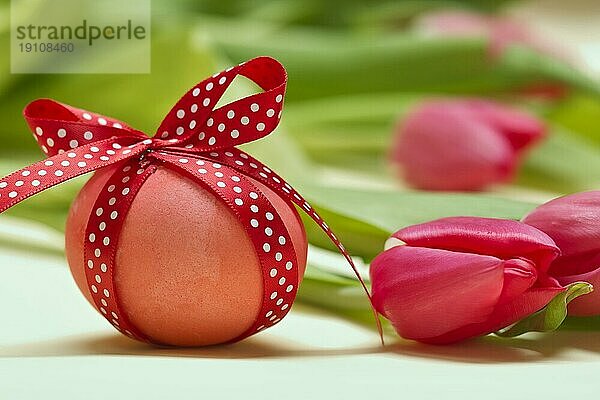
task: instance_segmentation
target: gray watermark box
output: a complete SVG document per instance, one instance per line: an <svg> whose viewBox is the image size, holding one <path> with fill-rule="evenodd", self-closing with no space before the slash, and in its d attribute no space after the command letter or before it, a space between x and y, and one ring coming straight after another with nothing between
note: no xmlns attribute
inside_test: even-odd
<svg viewBox="0 0 600 400"><path fill-rule="evenodd" d="M11 73L149 73L151 62L151 0L11 0Z"/></svg>

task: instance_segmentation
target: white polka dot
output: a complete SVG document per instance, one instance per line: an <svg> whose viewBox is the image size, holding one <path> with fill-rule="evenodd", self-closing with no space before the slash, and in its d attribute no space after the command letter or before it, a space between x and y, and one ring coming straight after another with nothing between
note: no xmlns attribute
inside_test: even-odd
<svg viewBox="0 0 600 400"><path fill-rule="evenodd" d="M272 221L274 219L274 215L272 213L268 212L266 213L265 214L266 219Z"/></svg>
<svg viewBox="0 0 600 400"><path fill-rule="evenodd" d="M268 236L272 236L273 232L271 228L270 227L266 227L268 228L265 228L265 234Z"/></svg>
<svg viewBox="0 0 600 400"><path fill-rule="evenodd" d="M8 184L7 182L0 182L0 188L5 188L9 185Z"/></svg>
<svg viewBox="0 0 600 400"><path fill-rule="evenodd" d="M258 104L256 103L252 103L254 104L251 104L250 108L252 112L255 112L259 111L260 108Z"/></svg>
<svg viewBox="0 0 600 400"><path fill-rule="evenodd" d="M124 128L123 127L120 123L113 123L113 127L120 129Z"/></svg>
<svg viewBox="0 0 600 400"><path fill-rule="evenodd" d="M101 216L102 215L104 210L102 209L104 208L99 207L101 208L97 208L96 213L97 216Z"/></svg>
<svg viewBox="0 0 600 400"><path fill-rule="evenodd" d="M239 206L242 206L243 204L243 200L239 198L237 198L233 201Z"/></svg>
<svg viewBox="0 0 600 400"><path fill-rule="evenodd" d="M54 145L54 140L52 138L48 138L46 142L48 143L46 144L50 147L53 147Z"/></svg>
<svg viewBox="0 0 600 400"><path fill-rule="evenodd" d="M81 161L77 163L78 167L83 168L87 166L87 163L83 161Z"/></svg>
<svg viewBox="0 0 600 400"><path fill-rule="evenodd" d="M60 177L64 175L64 172L61 170L56 170L54 174L58 177Z"/></svg>
<svg viewBox="0 0 600 400"><path fill-rule="evenodd" d="M194 88L196 89L193 89L192 94L195 98L196 97L200 94L200 90L199 88Z"/></svg>
<svg viewBox="0 0 600 400"><path fill-rule="evenodd" d="M255 213L257 213L259 210L258 206L257 206L253 204L253 205L250 206L251 211Z"/></svg>
<svg viewBox="0 0 600 400"><path fill-rule="evenodd" d="M8 196L11 198L14 198L18 196L18 193L15 191L11 191Z"/></svg>
<svg viewBox="0 0 600 400"><path fill-rule="evenodd" d="M96 237L94 233L91 233L88 238L89 238L89 240L92 244L95 241Z"/></svg>
<svg viewBox="0 0 600 400"><path fill-rule="evenodd" d="M227 113L227 117L230 119L233 119L235 116L235 112L233 110L229 110Z"/></svg>
<svg viewBox="0 0 600 400"><path fill-rule="evenodd" d="M258 220L255 219L251 219L250 222L251 226L255 228L259 226L259 224Z"/></svg>
<svg viewBox="0 0 600 400"><path fill-rule="evenodd" d="M287 261L289 262L286 262L285 266L286 270L291 270L293 266L292 262L291 261Z"/></svg>
<svg viewBox="0 0 600 400"><path fill-rule="evenodd" d="M129 188L124 188L122 191L122 195L126 196L127 195L129 194L130 190Z"/></svg>
<svg viewBox="0 0 600 400"><path fill-rule="evenodd" d="M103 262L100 266L101 271L103 272L107 272L107 265L104 263ZM108 295L105 297L109 297Z"/></svg>
<svg viewBox="0 0 600 400"><path fill-rule="evenodd" d="M218 82L221 85L225 83L227 79L226 77L221 77Z"/></svg>
<svg viewBox="0 0 600 400"><path fill-rule="evenodd" d="M219 132L223 132L225 129L225 124L221 123L217 126L219 127L217 128Z"/></svg>
<svg viewBox="0 0 600 400"><path fill-rule="evenodd" d="M220 181L218 181L217 184L217 186L222 188L226 187L226 184L224 182Z"/></svg>
<svg viewBox="0 0 600 400"><path fill-rule="evenodd" d="M108 203L110 206L114 206L112 205L116 204L116 199L117 198L113 197L111 199L110 198Z"/></svg>
<svg viewBox="0 0 600 400"><path fill-rule="evenodd" d="M279 95L277 95L275 100L276 100L277 103L280 103L282 101L283 97L280 93Z"/></svg>
<svg viewBox="0 0 600 400"><path fill-rule="evenodd" d="M231 133L231 137L235 139L239 137L239 131L234 129Z"/></svg>
<svg viewBox="0 0 600 400"><path fill-rule="evenodd" d="M247 116L243 116L240 120L240 122L244 125L248 125L250 121L248 117Z"/></svg>
<svg viewBox="0 0 600 400"><path fill-rule="evenodd" d="M16 186L18 187L23 186L24 182L21 180L20 180L16 182L15 185Z"/></svg>
<svg viewBox="0 0 600 400"><path fill-rule="evenodd" d="M233 175L232 177L231 175L231 180L235 182L239 182L242 180L237 176ZM227 152L224 154L232 156L234 154Z"/></svg>
<svg viewBox="0 0 600 400"><path fill-rule="evenodd" d="M209 98L205 98L203 101L203 106L205 107L209 106L210 102L210 99Z"/></svg>
<svg viewBox="0 0 600 400"><path fill-rule="evenodd" d="M196 113L198 109L198 105L194 103L190 108L190 110L192 113Z"/></svg>
<svg viewBox="0 0 600 400"><path fill-rule="evenodd" d="M109 298L110 297L110 293L106 288L105 290L104 288L103 293L106 298ZM112 315L116 317L116 315L113 311L112 314Z"/></svg>
<svg viewBox="0 0 600 400"><path fill-rule="evenodd" d="M278 293L275 291L273 292L272 292L270 296L271 300L273 300L277 297Z"/></svg>
<svg viewBox="0 0 600 400"><path fill-rule="evenodd" d="M287 292L289 293L290 292L293 290L293 284L292 286L291 284L287 286L286 291Z"/></svg>
<svg viewBox="0 0 600 400"><path fill-rule="evenodd" d="M184 128L180 126L180 128L179 126L176 130L176 134L178 135L182 135L184 132Z"/></svg>
<svg viewBox="0 0 600 400"><path fill-rule="evenodd" d="M274 268L273 267L270 271L270 275L271 277L275 277L277 274L277 270Z"/></svg>
<svg viewBox="0 0 600 400"><path fill-rule="evenodd" d="M209 137L208 144L212 146L213 145L216 143L216 139L213 137L211 137L210 139Z"/></svg>
<svg viewBox="0 0 600 400"><path fill-rule="evenodd" d="M275 115L275 111L273 109L269 109L268 111L267 109L266 115L269 117L273 117Z"/></svg>
<svg viewBox="0 0 600 400"><path fill-rule="evenodd" d="M256 129L259 131L264 131L265 129L265 124L261 122L257 124Z"/></svg>
<svg viewBox="0 0 600 400"><path fill-rule="evenodd" d="M206 174L207 172L207 170L202 168L197 170L199 171L198 172L202 174Z"/></svg>
<svg viewBox="0 0 600 400"><path fill-rule="evenodd" d="M233 191L239 194L239 193L243 193L241 192L243 191L241 187L237 186L236 185L233 189Z"/></svg>
<svg viewBox="0 0 600 400"><path fill-rule="evenodd" d="M185 111L183 109L179 109L176 114L179 119L180 119L184 118L185 114Z"/></svg>
<svg viewBox="0 0 600 400"><path fill-rule="evenodd" d="M69 146L72 148L74 148L78 147L79 144L78 141L73 139L69 142Z"/></svg>
<svg viewBox="0 0 600 400"><path fill-rule="evenodd" d="M269 243L264 243L263 246L263 251L267 253L270 252L271 248Z"/></svg>
<svg viewBox="0 0 600 400"><path fill-rule="evenodd" d="M277 262L281 261L283 256L282 257L282 253L278 252L277 252L275 256L276 261L279 261Z"/></svg>
<svg viewBox="0 0 600 400"><path fill-rule="evenodd" d="M92 118L92 116L88 113L83 113L83 115L82 115L84 119L89 120L93 119Z"/></svg>
<svg viewBox="0 0 600 400"><path fill-rule="evenodd" d="M110 215L110 217L113 221L114 220L118 217L118 213L117 211L113 211Z"/></svg>
<svg viewBox="0 0 600 400"><path fill-rule="evenodd" d="M40 185L41 182L38 180L34 180L31 182L32 186L36 187Z"/></svg>
<svg viewBox="0 0 600 400"><path fill-rule="evenodd" d="M108 246L110 243L110 239L109 237L105 237L103 240L103 244L106 246Z"/></svg>
<svg viewBox="0 0 600 400"><path fill-rule="evenodd" d="M92 261L91 259L87 261L87 265L89 269L93 269L94 265L93 260Z"/></svg>
<svg viewBox="0 0 600 400"><path fill-rule="evenodd" d="M210 83L207 83L205 87L207 91L208 91L212 90L213 86L214 86L212 82L208 82Z"/></svg>
<svg viewBox="0 0 600 400"><path fill-rule="evenodd" d="M116 187L114 186L116 185L110 185L107 189L107 191L111 193L112 192L114 191Z"/></svg>
<svg viewBox="0 0 600 400"><path fill-rule="evenodd" d="M99 276L101 275L96 274L95 277L95 279L97 283L101 283L102 281L101 277Z"/></svg>
<svg viewBox="0 0 600 400"><path fill-rule="evenodd" d="M43 131L41 127L37 127L36 126L35 131L38 136L42 136L43 135Z"/></svg>
<svg viewBox="0 0 600 400"><path fill-rule="evenodd" d="M93 133L90 131L86 131L84 134L84 138L87 140L92 140L93 138Z"/></svg>
<svg viewBox="0 0 600 400"><path fill-rule="evenodd" d="M249 195L251 198L255 200L259 198L257 197L259 197L257 193L254 192L250 192Z"/></svg>
<svg viewBox="0 0 600 400"><path fill-rule="evenodd" d="M195 120L191 120L189 124L189 129L193 129L196 127L196 123L197 124Z"/></svg>
<svg viewBox="0 0 600 400"><path fill-rule="evenodd" d="M282 311L286 310L289 306L289 304L284 304L281 308Z"/></svg>
<svg viewBox="0 0 600 400"><path fill-rule="evenodd" d="M106 125L107 123L106 119L102 118L98 118L98 123L101 125Z"/></svg>
<svg viewBox="0 0 600 400"><path fill-rule="evenodd" d="M70 166L70 162L66 160L65 160L61 162L61 164L63 167L67 167Z"/></svg>
<svg viewBox="0 0 600 400"><path fill-rule="evenodd" d="M100 249L95 249L94 253L95 257L99 258L101 256L101 252Z"/></svg>
<svg viewBox="0 0 600 400"><path fill-rule="evenodd" d="M101 222L99 225L99 229L102 231L104 231L106 228L106 224L105 222Z"/></svg>

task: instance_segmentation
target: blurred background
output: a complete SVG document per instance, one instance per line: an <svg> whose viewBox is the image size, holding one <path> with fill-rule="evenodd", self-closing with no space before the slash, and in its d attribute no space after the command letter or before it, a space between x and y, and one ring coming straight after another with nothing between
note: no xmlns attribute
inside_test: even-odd
<svg viewBox="0 0 600 400"><path fill-rule="evenodd" d="M42 157L21 115L25 104L37 98L46 97L124 120L151 135L176 100L193 84L228 66L263 54L275 57L285 65L290 77L282 123L275 134L248 146L248 151L284 176L315 205L354 255L366 264L381 250L388 235L403 226L451 215L475 215L518 219L535 206L561 194L600 187L600 3L593 0L551 0L505 1L496 0L400 1L353 0L339 1L303 0L260 1L238 0L152 0L152 58L150 74L62 74L27 75L10 73L10 1L0 0L0 86L0 174L6 174ZM412 172L426 165L406 165L406 157L395 157L398 139L407 129L406 118L423 104L441 98L450 102L474 99L522 113L542 124L544 133L525 151L517 153L509 175L472 187L437 188L421 184ZM36 236L36 250L62 255L62 232L69 205L86 178L82 178L43 193L8 211L0 220L0 242L4 246L31 246L28 239ZM363 297L326 240L309 221L306 225L311 244L311 268L300 294L302 300L326 307L345 308L350 313L367 307ZM402 144L417 159L446 159L434 153L436 146ZM498 148L481 146L474 151L485 160ZM454 145L460 145L461 123L454 130L458 137L445 145L449 155ZM431 137L445 137L444 124ZM128 55L114 55L126 63ZM445 170L449 176L454 172L452 165Z"/></svg>

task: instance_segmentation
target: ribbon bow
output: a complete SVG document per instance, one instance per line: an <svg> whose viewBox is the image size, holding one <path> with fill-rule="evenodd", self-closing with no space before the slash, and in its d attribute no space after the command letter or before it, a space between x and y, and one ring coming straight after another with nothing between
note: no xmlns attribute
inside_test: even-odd
<svg viewBox="0 0 600 400"><path fill-rule="evenodd" d="M37 142L48 158L0 179L0 213L31 196L74 177L118 163L122 165L108 180L96 201L87 225L84 248L86 277L90 292L97 308L114 327L128 336L144 341L151 341L130 322L120 303L113 279L119 235L131 203L146 180L161 164L195 180L220 198L240 220L255 247L262 268L264 293L261 310L256 320L248 330L232 341L240 340L277 323L286 315L297 293L298 279L297 259L292 247L290 236L274 207L248 177L255 179L274 191L287 202L298 206L321 227L349 262L367 294L369 294L350 256L333 232L308 202L275 172L235 146L256 140L271 133L279 124L287 80L286 71L280 63L270 57L259 57L216 74L192 87L175 105L162 122L155 135L151 138L121 121L46 99L35 100L24 109L24 115ZM264 91L215 109L217 102L237 75L245 76L261 87Z"/></svg>

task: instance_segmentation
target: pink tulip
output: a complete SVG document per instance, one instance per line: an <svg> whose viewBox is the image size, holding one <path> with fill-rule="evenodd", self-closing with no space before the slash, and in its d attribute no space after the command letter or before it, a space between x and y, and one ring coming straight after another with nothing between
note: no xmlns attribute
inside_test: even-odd
<svg viewBox="0 0 600 400"><path fill-rule="evenodd" d="M370 271L374 306L384 316L389 319L400 336L423 342L439 344L450 343L493 332L506 327L539 310L564 289L557 281L547 275L548 266L561 253L549 235L518 221L473 217L451 217L403 228L391 236L397 245L386 250L373 260Z"/></svg>
<svg viewBox="0 0 600 400"><path fill-rule="evenodd" d="M417 188L429 190L479 190L492 183L505 182L513 176L520 157L525 149L544 136L545 128L542 122L532 116L492 101L480 99L445 99L426 102L419 105L406 116L397 130L391 154L392 162L399 166L407 182Z"/></svg>
<svg viewBox="0 0 600 400"><path fill-rule="evenodd" d="M511 45L517 44L528 47L542 53L571 63L566 51L556 44L547 41L525 23L506 16L490 15L465 11L440 11L424 15L418 20L416 26L419 31L427 35L435 36L472 37L481 37L489 40L489 52L492 57L499 57Z"/></svg>
<svg viewBox="0 0 600 400"><path fill-rule="evenodd" d="M523 222L537 228L552 237L561 250L562 255L551 264L549 274L554 277L563 285L578 281L584 281L590 283L596 288L600 287L600 191L589 191L561 197L548 202L538 207L523 219ZM600 315L600 291L596 290L590 294L573 300L569 305L569 314L579 316Z"/></svg>

